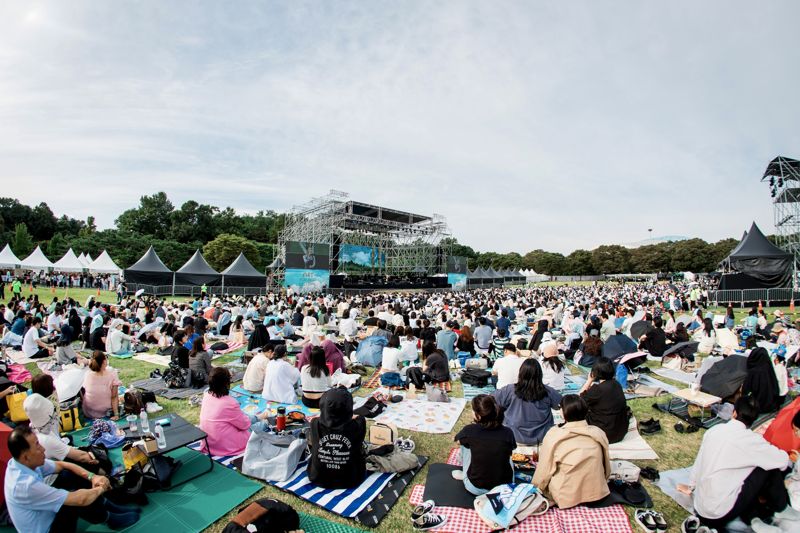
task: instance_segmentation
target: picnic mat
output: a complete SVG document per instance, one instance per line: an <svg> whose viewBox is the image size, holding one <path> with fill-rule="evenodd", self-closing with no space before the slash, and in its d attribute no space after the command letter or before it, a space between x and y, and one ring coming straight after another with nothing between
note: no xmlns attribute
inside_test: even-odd
<svg viewBox="0 0 800 533"><path fill-rule="evenodd" d="M696 374L662 367L652 369L653 373L665 378L685 384L690 385L696 381Z"/></svg>
<svg viewBox="0 0 800 533"><path fill-rule="evenodd" d="M224 350L215 350L214 352L215 356L229 354L242 348L246 346L246 343L242 342L231 342L231 343L224 341L215 341L218 342L225 342L228 346L228 348ZM206 344L204 348L206 351L210 350L212 344Z"/></svg>
<svg viewBox="0 0 800 533"><path fill-rule="evenodd" d="M683 400L674 399L665 403L656 403L652 406L660 411L671 414L691 424L708 429L720 423L724 423L726 421L710 413L710 408L705 410L708 417L701 423L699 417L690 416L688 407L689 403Z"/></svg>
<svg viewBox="0 0 800 533"><path fill-rule="evenodd" d="M128 359L133 357L134 356L134 352L126 352L121 354L117 354L111 353L106 352L108 356L113 358L120 359Z"/></svg>
<svg viewBox="0 0 800 533"><path fill-rule="evenodd" d="M426 400L411 400L405 399L398 403L390 403L385 411L373 419L375 422L392 423L400 429L437 434L448 433L452 431L466 404L465 398L450 397L450 402L430 402ZM356 398L354 408L358 408L365 402L367 398Z"/></svg>
<svg viewBox="0 0 800 533"><path fill-rule="evenodd" d="M43 358L34 359L27 356L23 351L19 350L7 349L6 354L14 363L21 364L28 364L34 362L42 361Z"/></svg>
<svg viewBox="0 0 800 533"><path fill-rule="evenodd" d="M622 441L609 445L610 459L641 460L658 460L659 458L657 454L637 431L637 427L636 420L632 418L630 422L629 429Z"/></svg>
<svg viewBox="0 0 800 533"><path fill-rule="evenodd" d="M292 404L288 404L265 400L260 393L245 390L241 385L237 385L231 390L230 394L239 404L242 411L249 415L254 415L268 409L274 414L277 412L277 408L282 406L286 408L287 413L293 411L298 411L302 412L308 417L315 417L319 415L319 409L313 409L307 407L301 403Z"/></svg>
<svg viewBox="0 0 800 533"><path fill-rule="evenodd" d="M375 371L366 381L362 380L362 386L366 388L379 388L383 387L381 383L380 378L381 373L379 367ZM452 391L452 383L448 380L447 382L436 383L432 384L448 393ZM384 387L393 390L400 390L404 387Z"/></svg>
<svg viewBox="0 0 800 533"><path fill-rule="evenodd" d="M308 533L364 533L364 530L355 529L351 527L326 520L322 518L302 513L298 513L300 517L300 529Z"/></svg>
<svg viewBox="0 0 800 533"><path fill-rule="evenodd" d="M463 481L457 480L452 477L452 472L456 470L461 470L462 466L460 465L436 463L429 466L428 474L425 483L422 501L434 500L437 507L449 507L467 509L473 509L475 497L465 489ZM460 464L460 453L458 460Z"/></svg>
<svg viewBox="0 0 800 533"><path fill-rule="evenodd" d="M162 378L158 377L156 378L147 378L132 382L132 386L140 390L148 391L167 399L184 399L202 393L206 387L198 388L168 388Z"/></svg>
<svg viewBox="0 0 800 533"><path fill-rule="evenodd" d="M598 533L632 533L627 515L620 504L609 507L595 509L579 506L564 510L555 508L540 516L530 517L514 527L513 531L524 533ZM447 521L441 526L432 530L451 533L488 533L494 530L480 519L474 510L454 507L441 507L437 506L435 512L447 517ZM410 505L422 504L425 488L421 485L415 485L412 490L409 500Z"/></svg>
<svg viewBox="0 0 800 533"><path fill-rule="evenodd" d="M464 398L467 402L471 402L474 397L483 394L492 394L497 389L492 385L490 384L485 387L476 387L462 382L463 392Z"/></svg>
<svg viewBox="0 0 800 533"><path fill-rule="evenodd" d="M126 533L150 533L156 531L202 531L261 489L262 485L232 470L224 468L214 468L212 471L183 485L164 491L148 493L149 504L143 508L140 520L132 527L125 529ZM182 448L167 455L182 461L182 465L173 476L173 482L180 483L181 480L208 468L207 456L186 448ZM109 531L104 525L92 525L82 522L77 528L81 531L94 532Z"/></svg>
<svg viewBox="0 0 800 533"><path fill-rule="evenodd" d="M133 356L134 359L165 367L167 367L171 360L171 356L167 355L162 355L155 353L140 353Z"/></svg>

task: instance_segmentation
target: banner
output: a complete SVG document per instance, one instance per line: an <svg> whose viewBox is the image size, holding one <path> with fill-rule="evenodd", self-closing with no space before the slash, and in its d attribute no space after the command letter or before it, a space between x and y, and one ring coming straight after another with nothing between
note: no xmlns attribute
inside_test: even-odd
<svg viewBox="0 0 800 533"><path fill-rule="evenodd" d="M375 269L380 270L385 267L386 259L386 254L379 252L375 247L345 244L340 247L339 261L344 269L351 272L366 271L370 271Z"/></svg>
<svg viewBox="0 0 800 533"><path fill-rule="evenodd" d="M288 267L285 271L284 283L284 287L291 288L294 292L299 293L320 292L329 286L330 272L327 270L292 269Z"/></svg>
<svg viewBox="0 0 800 533"><path fill-rule="evenodd" d="M286 241L286 248L285 265L287 269L324 270L329 270L329 244L312 243L293 241Z"/></svg>
<svg viewBox="0 0 800 533"><path fill-rule="evenodd" d="M465 291L467 288L467 274L452 273L448 273L448 283L452 288L453 290L460 291Z"/></svg>
<svg viewBox="0 0 800 533"><path fill-rule="evenodd" d="M467 274L467 258L459 256L447 256L447 268L446 272L449 273Z"/></svg>

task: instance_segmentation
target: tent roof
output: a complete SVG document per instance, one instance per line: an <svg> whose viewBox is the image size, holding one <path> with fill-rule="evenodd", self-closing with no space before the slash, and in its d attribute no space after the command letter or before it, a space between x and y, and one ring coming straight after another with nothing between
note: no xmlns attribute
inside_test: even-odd
<svg viewBox="0 0 800 533"><path fill-rule="evenodd" d="M792 255L773 244L767 239L754 222L752 226L737 248L729 255L728 259L741 259L765 257L772 257L776 258L789 257Z"/></svg>
<svg viewBox="0 0 800 533"><path fill-rule="evenodd" d="M20 259L15 255L7 243L0 253L0 267L9 268L13 268L18 267L22 263Z"/></svg>
<svg viewBox="0 0 800 533"><path fill-rule="evenodd" d="M35 250L27 257L20 262L24 268L40 270L41 269L52 268L54 265L44 254L38 245Z"/></svg>
<svg viewBox="0 0 800 533"><path fill-rule="evenodd" d="M119 273L121 270L114 262L105 249L101 254L95 260L90 262L89 267L90 271L104 273Z"/></svg>
<svg viewBox="0 0 800 533"><path fill-rule="evenodd" d="M57 261L54 265L54 269L62 271L81 271L86 267L79 259L71 248L69 248L62 258Z"/></svg>
<svg viewBox="0 0 800 533"><path fill-rule="evenodd" d="M155 251L152 244L145 254L133 265L126 270L143 272L172 273L172 271L164 264Z"/></svg>
<svg viewBox="0 0 800 533"><path fill-rule="evenodd" d="M77 256L82 265L87 268L89 263L87 259L85 254L83 252Z"/></svg>
<svg viewBox="0 0 800 533"><path fill-rule="evenodd" d="M797 174L800 174L800 161L782 156L778 156L771 161L765 170L762 181L770 176L783 177L784 180L789 179L797 179Z"/></svg>
<svg viewBox="0 0 800 533"><path fill-rule="evenodd" d="M225 270L221 271L224 276L263 276L265 275L255 269L242 252L239 255Z"/></svg>
<svg viewBox="0 0 800 533"><path fill-rule="evenodd" d="M176 273L206 275L216 275L220 274L208 264L202 255L199 248L193 255L181 268L176 271Z"/></svg>

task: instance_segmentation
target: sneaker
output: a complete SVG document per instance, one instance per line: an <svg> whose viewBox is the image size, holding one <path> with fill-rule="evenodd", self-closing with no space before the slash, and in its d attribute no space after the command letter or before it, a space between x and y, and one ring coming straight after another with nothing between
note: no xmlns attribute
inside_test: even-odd
<svg viewBox="0 0 800 533"><path fill-rule="evenodd" d="M651 511L651 515L656 525L657 529L661 532L665 532L668 527L666 522L662 513L654 511Z"/></svg>
<svg viewBox="0 0 800 533"><path fill-rule="evenodd" d="M656 533L658 530L656 523L652 515L652 512L644 509L640 509L635 511L635 522L639 525L641 529L647 533Z"/></svg>
<svg viewBox="0 0 800 533"><path fill-rule="evenodd" d="M423 530L433 529L443 525L446 521L446 517L444 516L432 513L428 513L412 521L414 529Z"/></svg>
<svg viewBox="0 0 800 533"><path fill-rule="evenodd" d="M464 474L463 470L459 469L456 469L451 472L451 475L455 480L462 481L464 480Z"/></svg>
<svg viewBox="0 0 800 533"><path fill-rule="evenodd" d="M683 522L681 526L681 533L697 533L701 525L699 518L695 516L688 516Z"/></svg>
<svg viewBox="0 0 800 533"><path fill-rule="evenodd" d="M428 500L418 505L413 509L411 514L412 520L416 520L425 515L429 513L434 509L435 505L434 500Z"/></svg>
<svg viewBox="0 0 800 533"><path fill-rule="evenodd" d="M764 522L759 518L753 518L750 524L750 526L755 533L783 533L784 530L782 528L768 524Z"/></svg>
<svg viewBox="0 0 800 533"><path fill-rule="evenodd" d="M659 421L655 421L652 424L645 426L640 427L640 431L642 434L651 435L661 431L661 426Z"/></svg>

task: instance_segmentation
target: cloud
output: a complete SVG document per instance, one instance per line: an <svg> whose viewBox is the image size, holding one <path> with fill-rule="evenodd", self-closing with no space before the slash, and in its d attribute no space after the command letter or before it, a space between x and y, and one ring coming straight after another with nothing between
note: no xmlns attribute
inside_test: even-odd
<svg viewBox="0 0 800 533"><path fill-rule="evenodd" d="M210 3L104 5L93 3L4 4L0 9L0 71L13 74L0 77L0 181L15 184L10 193L27 202L47 201L57 213L96 214L104 227L142 195L165 189L176 204L189 199L250 211L260 209L285 210L333 188L350 192L353 199L424 214L443 213L458 240L481 250L521 251L541 248L566 252L610 242L630 242L661 234L695 235L711 240L740 235L754 218L766 231L772 230L769 193L759 179L767 162L777 154L800 157L796 92L800 48L793 24L800 10L796 3L710 2L687 6L629 3L610 6L587 1L560 5L392 2L279 5L241 2L233 9Z"/></svg>

